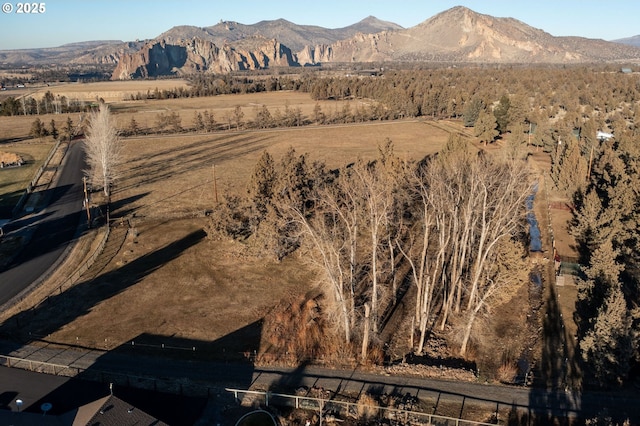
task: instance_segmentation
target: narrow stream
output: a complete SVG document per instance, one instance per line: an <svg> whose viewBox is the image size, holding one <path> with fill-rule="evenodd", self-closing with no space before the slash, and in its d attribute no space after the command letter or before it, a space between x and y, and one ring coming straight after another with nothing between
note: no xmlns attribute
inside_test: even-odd
<svg viewBox="0 0 640 426"><path fill-rule="evenodd" d="M538 190L537 182L535 186L534 186L532 194L527 198L526 202L526 206L528 211L527 216L527 221L529 225L530 245L530 252L541 252L542 250L541 234L535 214L533 208L534 200Z"/></svg>
<svg viewBox="0 0 640 426"><path fill-rule="evenodd" d="M530 281L528 307L529 313L527 316L528 327L531 331L537 328L539 311L542 304L542 273L540 265L536 265L530 272L529 277ZM529 247L530 253L542 253L542 247L541 232L535 214L533 206L535 197L538 191L538 185L536 184L533 189L532 194L527 198L526 203L530 242ZM528 386L533 384L531 373L535 367L536 359L531 347L525 348L518 361L519 370L522 375L517 379L518 383Z"/></svg>

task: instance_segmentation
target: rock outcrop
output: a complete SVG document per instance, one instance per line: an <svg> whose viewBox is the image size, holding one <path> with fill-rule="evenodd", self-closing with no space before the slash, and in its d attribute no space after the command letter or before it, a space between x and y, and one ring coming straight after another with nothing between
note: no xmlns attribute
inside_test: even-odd
<svg viewBox="0 0 640 426"><path fill-rule="evenodd" d="M113 79L124 79L193 73L199 71L221 73L240 70L263 69L276 66L305 66L326 63L410 62L521 63L549 63L553 64L624 61L640 60L640 49L632 46L578 37L556 37L511 18L499 18L477 13L467 8L458 6L436 15L409 29L387 29L374 33L352 32L350 37L328 43L316 41L327 40L328 34L315 27L300 27L283 20L262 22L252 26L226 22L213 27L198 29L198 34L211 38L192 37L186 41L176 39L177 35L192 31L191 27L177 27L168 38L148 43L137 53L123 55L113 75ZM384 27L389 24L371 18L360 23L361 28ZM295 52L282 42L282 36L298 47ZM310 32L305 45L301 44L303 30ZM257 33L261 28L269 38ZM211 39L222 40L217 46ZM281 38L272 36L280 31Z"/></svg>
<svg viewBox="0 0 640 426"><path fill-rule="evenodd" d="M149 42L136 53L123 55L112 75L113 80L154 77L166 75L179 75L197 72L227 73L233 71L259 69L264 69L276 66L298 66L296 58L288 48L275 40L258 40L262 43L254 48L240 44L235 46L227 45L220 47L211 42L196 38L169 44L165 40Z"/></svg>

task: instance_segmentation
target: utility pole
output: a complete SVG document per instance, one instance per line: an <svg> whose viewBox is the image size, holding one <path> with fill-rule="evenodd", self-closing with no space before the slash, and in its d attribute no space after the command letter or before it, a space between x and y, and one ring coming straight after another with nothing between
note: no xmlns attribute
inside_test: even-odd
<svg viewBox="0 0 640 426"><path fill-rule="evenodd" d="M217 182L215 169L215 165L214 163L212 167L213 169L213 182L214 188L215 202L218 203L218 199Z"/></svg>
<svg viewBox="0 0 640 426"><path fill-rule="evenodd" d="M87 189L87 180L86 175L83 179L84 198L84 202L83 203L86 209L88 225L89 228L91 228L91 220L89 204Z"/></svg>
<svg viewBox="0 0 640 426"><path fill-rule="evenodd" d="M586 178L586 181L589 181L592 165L593 153L594 148L592 145L590 152L589 162L588 166L588 170Z"/></svg>

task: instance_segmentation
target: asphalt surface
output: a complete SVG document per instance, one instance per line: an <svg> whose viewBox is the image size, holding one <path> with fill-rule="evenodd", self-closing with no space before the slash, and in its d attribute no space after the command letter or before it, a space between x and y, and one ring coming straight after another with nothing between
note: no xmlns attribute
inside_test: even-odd
<svg viewBox="0 0 640 426"><path fill-rule="evenodd" d="M304 365L294 368L257 367L249 363L231 363L181 360L145 355L132 347L109 352L59 346L23 345L0 341L0 354L61 365L67 365L80 370L79 378L124 383L140 383L160 390L168 387L180 393L196 390L195 394L209 396L225 394L224 388L251 389L271 389L322 388L331 393L384 393L402 396L411 395L423 399L436 400L437 404L456 403L461 407L468 405L483 404L494 409L508 407L533 411L550 419L571 416L591 418L606 410L622 419L630 419L632 424L640 424L640 395L636 389L610 392L573 392L560 389L546 389L485 384L474 382L461 382L375 373L358 368L351 370L330 369ZM0 394L2 390L3 373L0 368Z"/></svg>
<svg viewBox="0 0 640 426"><path fill-rule="evenodd" d="M35 281L50 270L74 238L81 217L83 196L82 171L86 166L81 141L71 142L63 163L59 170L55 186L41 194L48 203L47 207L28 216L23 217L8 223L3 228L6 234L17 232L22 232L29 236L29 241L6 268L0 272L0 307L23 292Z"/></svg>

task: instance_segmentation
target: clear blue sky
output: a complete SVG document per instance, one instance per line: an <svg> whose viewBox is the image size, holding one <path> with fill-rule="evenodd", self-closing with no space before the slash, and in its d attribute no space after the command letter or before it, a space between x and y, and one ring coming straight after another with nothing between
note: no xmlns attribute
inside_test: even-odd
<svg viewBox="0 0 640 426"><path fill-rule="evenodd" d="M513 17L556 36L570 35L611 40L640 34L640 1L636 0L429 0L174 0L56 0L43 1L46 11L42 14L16 14L18 1L0 0L4 9L9 3L14 11L0 14L0 50L57 46L72 42L110 39L128 41L153 38L176 25L211 26L222 20L251 24L264 20L283 18L300 25L316 25L328 28L339 28L353 24L370 15L383 20L394 22L406 28L416 25L436 14L460 4L478 12L498 17Z"/></svg>

